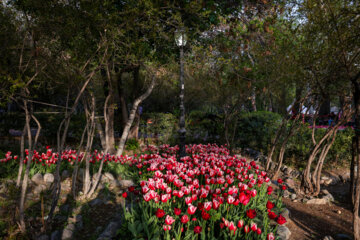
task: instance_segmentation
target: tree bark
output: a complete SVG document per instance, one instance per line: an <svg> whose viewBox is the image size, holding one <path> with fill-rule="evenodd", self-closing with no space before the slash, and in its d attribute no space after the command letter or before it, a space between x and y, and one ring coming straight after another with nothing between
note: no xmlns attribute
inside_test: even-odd
<svg viewBox="0 0 360 240"><path fill-rule="evenodd" d="M28 150L29 152L28 159L24 176L22 184L20 201L19 208L19 223L20 229L24 234L26 230L25 217L25 206L26 194L29 176L29 172L32 160L33 152L36 146L41 129L41 125L39 121L35 118L32 113L29 112L27 100L23 100L25 113L26 120L26 124L28 139ZM32 145L32 139L30 125L30 121L32 117L38 126L38 127L34 141L34 145Z"/></svg>
<svg viewBox="0 0 360 240"><path fill-rule="evenodd" d="M120 101L122 125L124 128L128 120L128 114L126 102L125 98L125 94L123 88L122 76L122 72L121 70L117 77L118 81L117 83L118 91Z"/></svg>
<svg viewBox="0 0 360 240"><path fill-rule="evenodd" d="M128 120L123 131L118 148L116 155L119 156L123 153L124 148L130 129L135 117L136 112L138 107L140 103L146 99L151 93L155 85L155 76L153 76L150 85L145 93L139 97L134 101L130 115Z"/></svg>
<svg viewBox="0 0 360 240"><path fill-rule="evenodd" d="M21 151L19 162L19 167L17 179L16 185L18 188L21 184L21 183L24 161L24 140L27 128L27 124L25 123L22 133L20 145L20 153Z"/></svg>
<svg viewBox="0 0 360 240"><path fill-rule="evenodd" d="M356 176L355 167L356 166L358 170L359 167L355 164L357 164L357 155L358 157L357 148L358 150L357 145L360 144L356 141L358 140L355 135L352 139L352 156L350 170L350 193L351 201L354 208L354 203L355 197L354 199L355 187L355 180Z"/></svg>
<svg viewBox="0 0 360 240"><path fill-rule="evenodd" d="M79 159L82 146L84 140L85 134L88 130L89 124L88 120L84 128L79 145L77 153L77 156L74 169L72 176L72 193L74 200L76 197L76 184L78 172L79 164Z"/></svg>

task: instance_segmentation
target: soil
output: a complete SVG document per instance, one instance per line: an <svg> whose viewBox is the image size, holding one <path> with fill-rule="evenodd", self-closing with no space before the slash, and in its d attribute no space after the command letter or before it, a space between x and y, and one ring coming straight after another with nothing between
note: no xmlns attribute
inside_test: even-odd
<svg viewBox="0 0 360 240"><path fill-rule="evenodd" d="M349 183L340 183L334 186L324 187L334 196L335 200L334 203L323 205L306 204L301 202L294 202L289 199L283 199L284 203L290 212L290 220L286 225L291 232L290 240L299 240L322 239L326 236L330 236L334 237L338 234L345 234L352 237L352 230L353 232L352 223L352 214L349 193Z"/></svg>

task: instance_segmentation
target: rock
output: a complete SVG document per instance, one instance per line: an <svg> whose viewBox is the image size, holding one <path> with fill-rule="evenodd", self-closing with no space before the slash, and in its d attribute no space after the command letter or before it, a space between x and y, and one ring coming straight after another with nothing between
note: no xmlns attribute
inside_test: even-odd
<svg viewBox="0 0 360 240"><path fill-rule="evenodd" d="M305 203L308 204L313 204L320 205L327 204L328 202L328 200L327 199L319 198L315 198L310 200L309 200Z"/></svg>
<svg viewBox="0 0 360 240"><path fill-rule="evenodd" d="M350 172L348 172L342 175L339 175L340 180L345 183L346 182L350 181Z"/></svg>
<svg viewBox="0 0 360 240"><path fill-rule="evenodd" d="M60 206L60 212L63 213L68 214L70 210L70 205L69 204L65 204L65 205Z"/></svg>
<svg viewBox="0 0 360 240"><path fill-rule="evenodd" d="M349 235L343 234L338 234L334 236L335 240L352 240L352 239Z"/></svg>
<svg viewBox="0 0 360 240"><path fill-rule="evenodd" d="M49 236L45 235L42 235L36 238L38 240L49 240Z"/></svg>
<svg viewBox="0 0 360 240"><path fill-rule="evenodd" d="M75 229L75 225L71 223L67 225L63 231L61 239L64 240L74 239L73 238L73 237Z"/></svg>
<svg viewBox="0 0 360 240"><path fill-rule="evenodd" d="M54 216L54 220L56 220L58 222L63 222L67 221L67 217L62 215L57 214L57 215Z"/></svg>
<svg viewBox="0 0 360 240"><path fill-rule="evenodd" d="M291 176L294 178L298 178L301 174L301 172L296 170L294 170L291 172Z"/></svg>
<svg viewBox="0 0 360 240"><path fill-rule="evenodd" d="M47 186L42 184L37 186L36 186L34 190L33 191L34 195L39 195L39 194L47 189Z"/></svg>
<svg viewBox="0 0 360 240"><path fill-rule="evenodd" d="M57 231L52 232L51 236L51 240L61 240L61 234L59 230L55 230Z"/></svg>
<svg viewBox="0 0 360 240"><path fill-rule="evenodd" d="M92 207L96 206L104 204L103 203L103 201L101 199L97 198L89 202L89 205Z"/></svg>
<svg viewBox="0 0 360 240"><path fill-rule="evenodd" d="M93 173L92 180L94 182L95 182L97 178L97 176L100 174L96 173L94 175ZM101 182L104 182L104 178L102 175L101 180Z"/></svg>
<svg viewBox="0 0 360 240"><path fill-rule="evenodd" d="M320 192L325 195L330 194L328 190L324 189Z"/></svg>
<svg viewBox="0 0 360 240"><path fill-rule="evenodd" d="M38 173L36 173L31 179L31 181L38 185L41 184L43 184L44 183L42 174Z"/></svg>
<svg viewBox="0 0 360 240"><path fill-rule="evenodd" d="M293 179L289 178L288 177L285 181L285 183L289 189L290 188L295 189L295 183Z"/></svg>
<svg viewBox="0 0 360 240"><path fill-rule="evenodd" d="M285 219L286 217L287 223L290 219L290 212L287 208L283 208L285 209L281 212L281 214Z"/></svg>
<svg viewBox="0 0 360 240"><path fill-rule="evenodd" d="M62 181L70 177L70 175L68 171L66 170L64 170L61 175L61 177Z"/></svg>
<svg viewBox="0 0 360 240"><path fill-rule="evenodd" d="M293 171L293 169L289 167L287 167L284 172L286 175L291 175L292 171Z"/></svg>
<svg viewBox="0 0 360 240"><path fill-rule="evenodd" d="M105 188L105 185L103 183L99 183L97 189L97 190L101 190Z"/></svg>
<svg viewBox="0 0 360 240"><path fill-rule="evenodd" d="M326 176L322 176L321 179L321 180L325 180L323 181L328 180L330 179L330 178Z"/></svg>
<svg viewBox="0 0 360 240"><path fill-rule="evenodd" d="M334 238L330 236L326 236L322 239L325 240L334 240Z"/></svg>
<svg viewBox="0 0 360 240"><path fill-rule="evenodd" d="M270 170L274 170L276 168L277 164L276 163L272 161L270 164L270 168L269 166Z"/></svg>
<svg viewBox="0 0 360 240"><path fill-rule="evenodd" d="M333 179L326 179L328 180L324 180L324 183L325 185L329 185L333 183Z"/></svg>
<svg viewBox="0 0 360 240"><path fill-rule="evenodd" d="M120 180L119 182L121 187L123 188L127 188L131 186L134 186L135 185L133 181L131 180Z"/></svg>
<svg viewBox="0 0 360 240"><path fill-rule="evenodd" d="M61 190L65 192L69 192L71 189L71 183L68 179L62 182L61 183Z"/></svg>
<svg viewBox="0 0 360 240"><path fill-rule="evenodd" d="M321 198L327 200L329 202L333 202L334 200L334 196L333 198L332 194L328 193L330 194L328 194Z"/></svg>
<svg viewBox="0 0 360 240"><path fill-rule="evenodd" d="M83 220L82 215L77 215L75 219L76 223L76 227L78 230L82 230L83 228Z"/></svg>
<svg viewBox="0 0 360 240"><path fill-rule="evenodd" d="M291 200L295 200L297 196L294 192L292 195L291 193Z"/></svg>
<svg viewBox="0 0 360 240"><path fill-rule="evenodd" d="M278 227L277 230L277 234L279 238L279 240L286 240L290 239L291 232L290 231L288 228L282 225Z"/></svg>
<svg viewBox="0 0 360 240"><path fill-rule="evenodd" d="M295 203L297 203L299 201L296 199L292 201Z"/></svg>
<svg viewBox="0 0 360 240"><path fill-rule="evenodd" d="M79 182L83 182L84 176L85 176L85 172L83 168L81 168L78 170L77 179Z"/></svg>
<svg viewBox="0 0 360 240"><path fill-rule="evenodd" d="M98 238L98 240L103 239L111 239L115 237L118 229L121 227L121 222L119 221L111 221L106 228L100 235Z"/></svg>
<svg viewBox="0 0 360 240"><path fill-rule="evenodd" d="M46 173L44 176L44 179L45 183L53 183L54 181L54 175L50 173Z"/></svg>
<svg viewBox="0 0 360 240"><path fill-rule="evenodd" d="M283 195L283 197L288 198L290 194L288 190L284 190Z"/></svg>
<svg viewBox="0 0 360 240"><path fill-rule="evenodd" d="M114 176L110 173L108 172L107 172L103 174L103 178L108 180L109 182L115 180Z"/></svg>

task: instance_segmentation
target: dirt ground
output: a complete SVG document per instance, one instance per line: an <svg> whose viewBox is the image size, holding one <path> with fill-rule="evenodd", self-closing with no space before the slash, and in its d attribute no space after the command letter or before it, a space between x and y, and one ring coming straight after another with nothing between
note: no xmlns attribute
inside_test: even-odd
<svg viewBox="0 0 360 240"><path fill-rule="evenodd" d="M307 204L299 202L294 202L289 199L283 199L284 203L290 212L290 220L287 226L291 232L290 240L299 240L322 239L326 236L330 236L334 237L338 234L344 234L352 236L352 216L350 200L348 195L349 189L349 183L339 183L337 185L325 188L334 196L335 200L332 204L320 205Z"/></svg>

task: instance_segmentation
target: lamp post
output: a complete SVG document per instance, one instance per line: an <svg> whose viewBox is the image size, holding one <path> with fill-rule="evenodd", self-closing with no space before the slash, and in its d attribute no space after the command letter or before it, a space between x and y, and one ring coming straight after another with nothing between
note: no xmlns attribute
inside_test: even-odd
<svg viewBox="0 0 360 240"><path fill-rule="evenodd" d="M179 157L180 159L186 155L185 146L185 137L186 133L185 124L185 117L184 96L184 78L183 49L186 44L187 40L187 37L184 30L177 30L175 33L175 40L177 45L180 49L180 110L179 131Z"/></svg>

